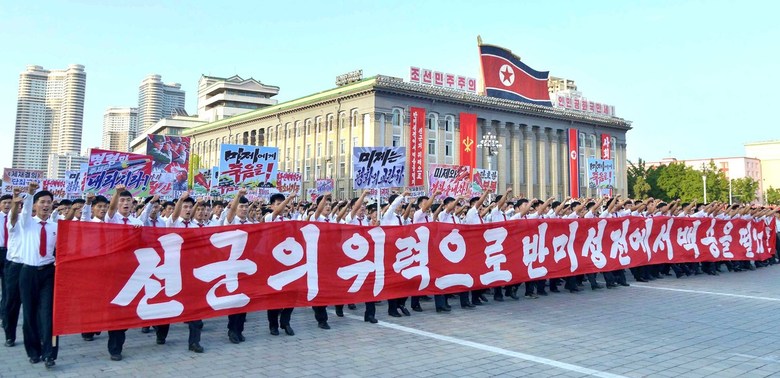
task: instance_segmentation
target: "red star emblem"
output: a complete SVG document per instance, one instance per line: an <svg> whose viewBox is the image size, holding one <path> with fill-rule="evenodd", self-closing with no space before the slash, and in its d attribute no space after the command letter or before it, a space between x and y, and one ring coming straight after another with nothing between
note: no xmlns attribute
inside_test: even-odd
<svg viewBox="0 0 780 378"><path fill-rule="evenodd" d="M505 67L504 71L501 71L502 77L503 75L502 81L505 82L511 82L512 77L513 73L514 72L510 71L509 67Z"/></svg>

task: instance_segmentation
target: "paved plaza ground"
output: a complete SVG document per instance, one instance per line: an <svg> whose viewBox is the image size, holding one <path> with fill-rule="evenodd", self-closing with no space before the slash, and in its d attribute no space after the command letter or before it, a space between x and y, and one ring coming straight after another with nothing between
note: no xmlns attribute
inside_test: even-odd
<svg viewBox="0 0 780 378"><path fill-rule="evenodd" d="M491 302L474 310L463 310L454 305L452 313L436 314L432 302L423 302L424 312L401 318L389 318L386 305L377 306L378 325L362 322L362 304L341 319L330 313L331 330L319 330L310 308L296 308L292 322L296 336L270 336L265 312L249 314L245 334L247 341L237 346L228 342L225 317L205 321L202 344L207 351L200 355L187 351L187 325L173 325L165 345L156 345L153 333L143 335L139 329L129 330L122 361L112 363L106 350L106 332L87 343L78 335L63 336L56 367L48 372L42 364L30 365L25 355L21 339L13 349L0 346L0 377L56 376L61 377L108 376L199 377L204 376L335 377L463 376L596 377L751 377L780 376L780 265L751 272L724 273L716 277L701 275L677 279L670 277L644 284L629 281L632 286L592 291L586 286L582 293L551 293L549 297Z"/></svg>

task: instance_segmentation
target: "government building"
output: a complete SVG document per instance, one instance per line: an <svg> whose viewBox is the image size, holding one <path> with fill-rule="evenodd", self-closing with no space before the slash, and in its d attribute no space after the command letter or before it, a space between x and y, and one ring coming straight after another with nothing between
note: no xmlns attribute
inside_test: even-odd
<svg viewBox="0 0 780 378"><path fill-rule="evenodd" d="M409 158L410 106L426 109L427 147L426 164L459 164L460 123L459 114L463 112L477 114L477 142L488 133L495 135L502 146L496 156L488 156L487 151L477 150L477 168L491 168L498 171L498 192L512 186L515 194L541 198L555 197L564 198L570 194L568 129L578 130L578 156L573 156L579 164L580 196L596 196L596 190L588 188L586 174L587 157L601 158L601 136L606 133L611 139L609 156L614 160L616 176L614 194L626 194L626 132L632 128L629 121L612 116L530 104L490 97L458 90L408 82L398 78L380 75L340 85L329 90L186 129L181 135L191 137L192 153L198 156L200 169L218 165L220 144L238 144L279 147L279 170L303 173L304 189L312 188L317 178L333 178L335 183L335 197L344 198L355 195L352 186L352 146L407 146L407 162Z"/></svg>

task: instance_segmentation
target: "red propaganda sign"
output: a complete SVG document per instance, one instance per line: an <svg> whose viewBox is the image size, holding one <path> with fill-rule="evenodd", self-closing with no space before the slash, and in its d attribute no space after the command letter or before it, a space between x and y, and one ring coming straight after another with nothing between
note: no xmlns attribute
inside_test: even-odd
<svg viewBox="0 0 780 378"><path fill-rule="evenodd" d="M661 217L651 218L519 220L478 225L456 225L440 223L384 227L357 226L293 221L207 228L137 228L123 225L62 221L59 226L54 301L54 335L167 324L267 309L365 302L416 295L448 293L653 264L730 260L765 260L774 254L775 237L774 222Z"/></svg>
<svg viewBox="0 0 780 378"><path fill-rule="evenodd" d="M466 113L460 113L460 165L465 166L476 167L476 150L477 144L476 140L477 136L477 118L476 114Z"/></svg>
<svg viewBox="0 0 780 378"><path fill-rule="evenodd" d="M410 165L409 186L420 186L424 185L425 167L425 158L426 154L425 147L425 133L426 135L425 118L426 110L423 108L410 107L410 140L409 144L410 148Z"/></svg>
<svg viewBox="0 0 780 378"><path fill-rule="evenodd" d="M611 160L613 158L611 155L611 139L609 134L601 134L601 159L607 160Z"/></svg>
<svg viewBox="0 0 780 378"><path fill-rule="evenodd" d="M579 179L579 159L578 134L578 130L572 128L568 130L568 148L569 173L570 195L573 198L580 198L579 190L580 186Z"/></svg>

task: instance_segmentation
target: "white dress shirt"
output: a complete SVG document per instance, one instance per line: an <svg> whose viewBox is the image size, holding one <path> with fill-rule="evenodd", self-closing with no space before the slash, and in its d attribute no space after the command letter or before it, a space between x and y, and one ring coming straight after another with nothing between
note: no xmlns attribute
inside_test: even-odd
<svg viewBox="0 0 780 378"><path fill-rule="evenodd" d="M5 248L9 247L5 244L6 236L8 235L7 224L9 220L9 214L3 213L5 212L0 212L0 225L2 225L1 229L0 230L0 248Z"/></svg>
<svg viewBox="0 0 780 378"><path fill-rule="evenodd" d="M24 200L23 207L15 225L9 227L11 235L15 235L16 239L15 241L20 263L31 266L43 266L54 263L54 250L56 245L57 227L57 223L47 221L45 225L41 225L42 220L38 216L32 217L33 196L29 195ZM39 252L42 227L45 226L46 236L45 256L41 256Z"/></svg>

